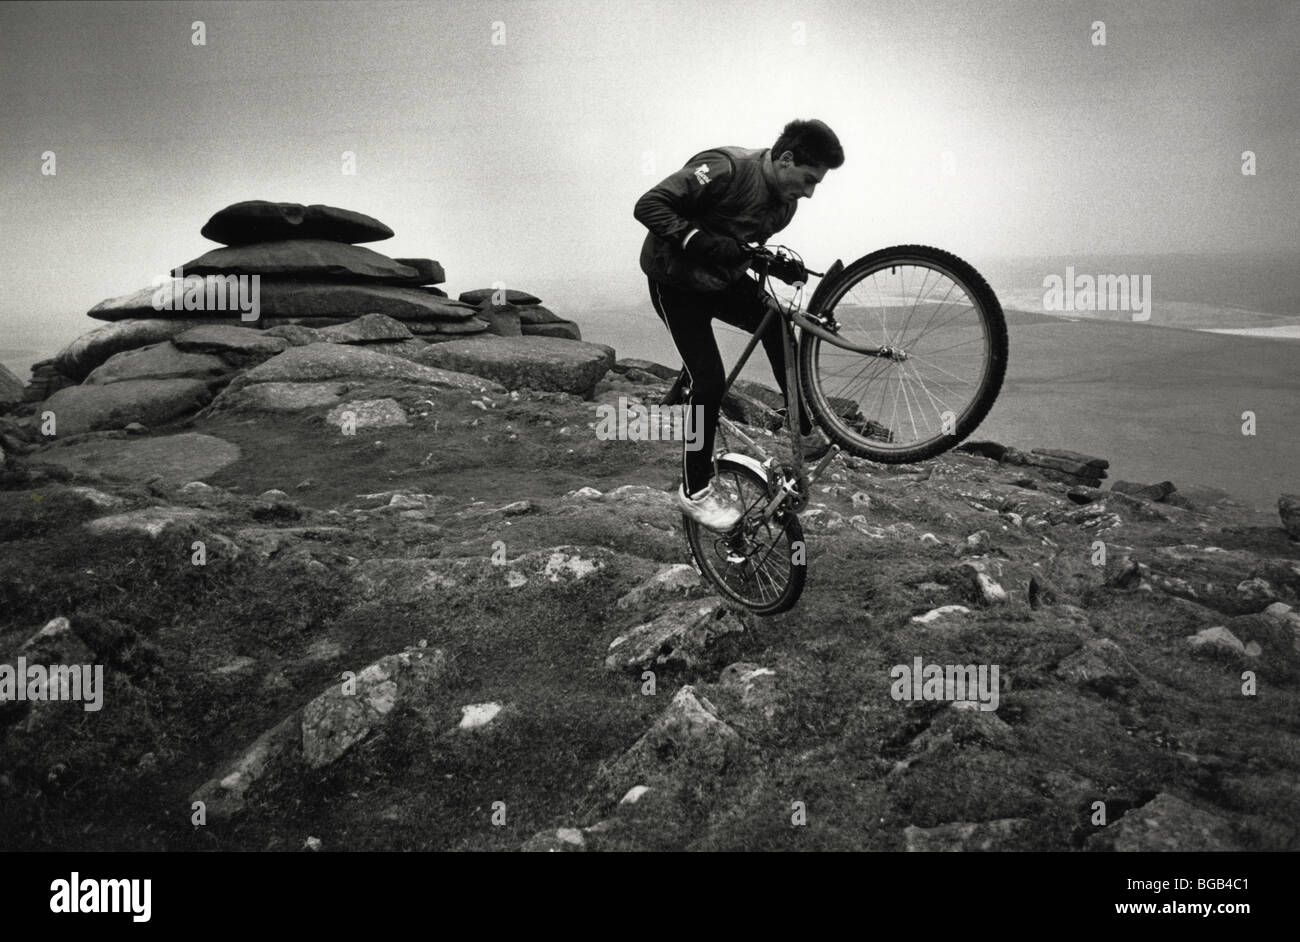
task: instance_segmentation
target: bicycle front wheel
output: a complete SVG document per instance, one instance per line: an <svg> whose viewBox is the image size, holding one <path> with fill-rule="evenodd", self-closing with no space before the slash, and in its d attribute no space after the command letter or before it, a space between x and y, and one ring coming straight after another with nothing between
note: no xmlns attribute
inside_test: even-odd
<svg viewBox="0 0 1300 942"><path fill-rule="evenodd" d="M881 348L882 356L870 356L842 349L804 330L800 339L801 388L810 408L829 437L850 453L886 464L922 461L946 451L967 437L985 418L1000 391L1006 367L1008 340L1000 303L983 277L963 259L933 247L909 245L883 249L855 261L831 284L820 313L833 315L842 338L851 343Z"/></svg>
<svg viewBox="0 0 1300 942"><path fill-rule="evenodd" d="M718 460L713 485L721 498L735 505L744 515L737 532L732 535L723 535L704 528L687 516L683 516L685 533L693 556L702 575L712 583L724 597L762 615L782 613L793 607L803 590L806 574L804 537L798 517L785 506L771 521L763 522L760 514L770 498L767 482L763 476L741 463L724 458Z"/></svg>

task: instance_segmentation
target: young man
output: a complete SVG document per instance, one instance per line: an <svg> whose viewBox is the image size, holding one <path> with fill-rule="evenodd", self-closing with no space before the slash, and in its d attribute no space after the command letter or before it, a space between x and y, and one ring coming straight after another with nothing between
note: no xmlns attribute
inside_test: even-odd
<svg viewBox="0 0 1300 942"><path fill-rule="evenodd" d="M692 451L683 446L682 482L677 501L686 514L706 528L726 532L740 519L740 510L721 501L712 486L714 439L726 375L710 322L714 317L753 334L766 312L767 296L758 280L747 275L749 255L745 243L766 243L791 222L799 199L811 197L828 170L841 167L845 158L836 134L823 122L796 120L787 124L771 149L715 148L696 155L681 169L644 194L636 204L633 216L649 230L640 255L655 310L668 328L688 372L691 394L687 406L687 441L699 434L701 447ZM781 391L787 395L782 337L770 330L762 342ZM703 406L703 429L693 429L697 406ZM813 432L807 415L799 416L803 435Z"/></svg>

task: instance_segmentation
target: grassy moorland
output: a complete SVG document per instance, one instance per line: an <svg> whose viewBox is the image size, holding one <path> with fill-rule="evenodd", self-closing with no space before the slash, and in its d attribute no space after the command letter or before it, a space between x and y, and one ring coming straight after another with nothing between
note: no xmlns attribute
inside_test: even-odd
<svg viewBox="0 0 1300 942"><path fill-rule="evenodd" d="M772 619L726 612L728 630L654 664L652 693L642 669L607 669L611 641L681 605L681 594L709 604L708 587L690 586L620 606L617 601L666 566L689 562L679 515L669 503L681 456L673 444L596 441L592 402L553 392L488 396L377 382L356 384L350 398L394 398L411 424L344 435L322 422L323 407L284 415L221 410L150 434L200 432L238 445L241 458L206 478L209 489L42 463L41 452L9 460L0 482L0 657L10 659L50 619L69 618L70 632L29 651L106 665L104 709L92 714L71 703L7 704L0 710L0 846L7 849L298 850L313 836L324 850L513 850L558 828L591 849L898 849L948 846L1067 850L1156 846L1300 849L1300 651L1289 627L1259 614L1272 602L1300 605L1300 551L1280 527L1209 491L1194 492L1191 509L1095 491L1080 504L1036 471L961 452L903 469L837 459L804 513L810 578L799 606ZM401 693L371 730L330 762L313 765L292 744L255 775L237 811L193 825L192 799L260 736L368 663L423 643L446 654L447 671L416 694ZM1137 405L1188 415L1159 396L1163 359L1115 341L1113 367L1077 367L1065 378L1030 353L1088 325L1064 324L1018 331L1012 360L1021 364L982 438L1025 396L1059 402L1058 420L1022 446L1089 448L1090 421L1118 422ZM945 701L899 701L890 694L892 666L924 662L1000 666L998 710L962 710ZM556 547L595 564L553 581L535 569L514 586L494 562ZM1120 366L1150 375L1150 389L1130 393L1103 416L1082 411L1070 389L1099 391ZM153 507L174 515L157 537L119 527L92 534L86 523ZM493 701L505 707L486 727L459 730L463 706ZM662 393L610 373L596 398ZM1213 626L1226 626L1249 650L1186 640ZM1152 454L1153 479L1180 479L1179 459ZM1000 601L979 586L972 561L1006 592ZM967 608L925 623L913 619L948 604ZM1150 807L1163 839L1128 810ZM652 788L635 805L618 802L635 784ZM735 662L768 670L737 684ZM703 708L673 700L688 685ZM194 541L206 544L206 564L194 565ZM1243 696L1244 671L1258 686Z"/></svg>

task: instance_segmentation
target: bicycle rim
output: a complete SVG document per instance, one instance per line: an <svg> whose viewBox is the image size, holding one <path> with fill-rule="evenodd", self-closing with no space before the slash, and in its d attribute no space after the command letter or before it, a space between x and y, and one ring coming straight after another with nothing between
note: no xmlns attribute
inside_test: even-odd
<svg viewBox="0 0 1300 942"><path fill-rule="evenodd" d="M762 522L761 513L769 498L766 480L752 470L732 461L720 460L713 484L720 497L741 509L744 515L738 536L728 536L710 531L684 515L684 526L691 551L701 572L723 596L761 615L777 614L793 607L802 592L806 575L805 553L802 529L796 516L784 510L770 521Z"/></svg>
<svg viewBox="0 0 1300 942"><path fill-rule="evenodd" d="M844 350L805 331L801 339L803 390L828 435L853 454L887 463L916 462L950 449L973 431L988 413L1001 387L1008 352L1005 322L996 296L975 269L956 256L928 246L898 246L868 255L845 270L830 289L822 313L833 313L841 336L850 343L892 348L893 356L873 357Z"/></svg>

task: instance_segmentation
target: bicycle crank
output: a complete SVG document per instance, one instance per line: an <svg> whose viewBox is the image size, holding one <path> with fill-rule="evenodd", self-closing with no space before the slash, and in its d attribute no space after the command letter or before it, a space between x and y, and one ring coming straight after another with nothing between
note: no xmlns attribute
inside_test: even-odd
<svg viewBox="0 0 1300 942"><path fill-rule="evenodd" d="M776 457L769 457L762 466L766 476L769 500L778 497L783 491L787 496L789 511L797 514L806 506L810 489L810 481L804 473L796 477L792 466L778 464ZM786 512L783 508L778 511L778 516Z"/></svg>
<svg viewBox="0 0 1300 942"><path fill-rule="evenodd" d="M796 477L793 467L788 466L780 466L781 480L778 484L778 489L783 490L789 495L789 507L793 513L798 514L806 507L809 499L810 484L806 474L801 473Z"/></svg>

